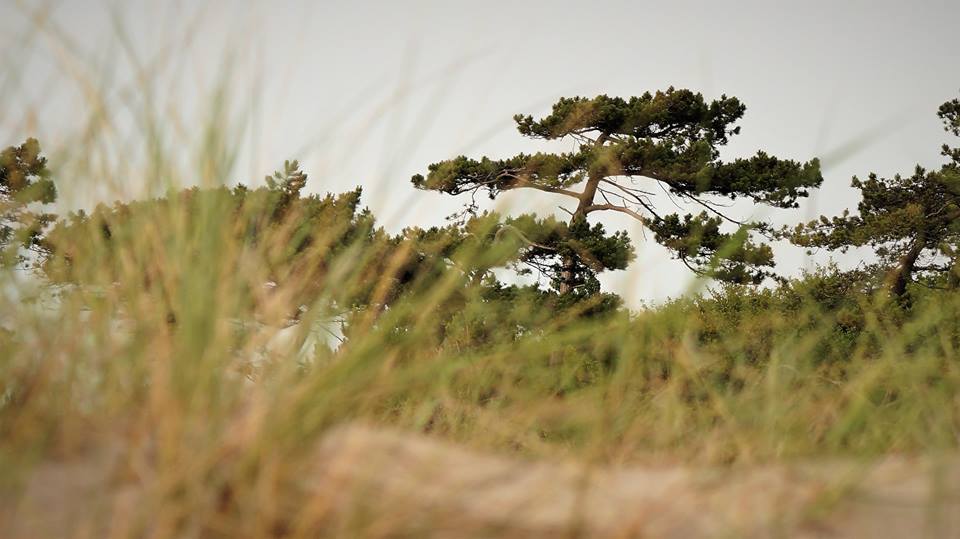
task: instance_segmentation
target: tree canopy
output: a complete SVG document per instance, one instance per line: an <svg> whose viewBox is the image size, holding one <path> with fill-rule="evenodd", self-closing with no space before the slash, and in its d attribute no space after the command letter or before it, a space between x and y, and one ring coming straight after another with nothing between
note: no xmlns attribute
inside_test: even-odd
<svg viewBox="0 0 960 539"><path fill-rule="evenodd" d="M300 195L307 179L296 161L290 161L279 171L266 179L266 186L254 189L245 186L184 189L159 198L99 205L90 212L79 211L66 216L49 232L46 243L51 253L43 268L52 281L105 286L132 286L134 291L157 291L165 308L176 317L178 299L167 294L165 283L178 280L178 271L204 272L203 255L257 268L258 281L248 283L247 291L239 295L253 302L263 299L263 287L281 284L295 297L287 316L296 319L299 307L315 302L328 275L351 248L362 252L371 260L380 260L388 237L378 228L370 211L360 207L361 189L336 194ZM368 301L371 289L352 286L379 274L372 264L356 264L357 273L350 276L351 286L340 286L340 295L328 299L344 311ZM132 283L124 271L132 261L139 267L155 270L146 281ZM192 257L175 265L185 251ZM170 262L159 266L158 259Z"/></svg>
<svg viewBox="0 0 960 539"><path fill-rule="evenodd" d="M625 268L635 255L625 232L608 234L601 224L589 224L590 217L598 212L619 212L640 221L677 258L697 273L733 282L760 282L774 265L771 248L751 241L751 231L767 232L766 223L740 223L723 213L715 198L746 199L779 208L796 208L797 200L822 183L818 160L802 162L780 159L761 151L751 157L724 162L718 152L741 127L734 125L743 115L746 107L737 99L725 96L709 102L699 93L673 88L624 99L610 96L562 98L553 105L552 112L539 120L529 115L514 116L520 134L534 139L573 139L577 148L571 152L522 154L504 159L458 157L429 165L427 174L412 176L414 187L456 195L469 192L474 198L468 209L476 210L475 194L485 190L491 199L510 190L531 189L566 197L573 205L565 224L551 219L528 223L527 236L538 235L542 241L530 241L522 261L549 278L561 294L589 295L598 291L597 272ZM661 214L650 199L657 186L671 196L694 204L702 210L696 215ZM737 226L736 233L720 230L724 221ZM529 228L542 228L549 232L534 235Z"/></svg>
<svg viewBox="0 0 960 539"><path fill-rule="evenodd" d="M533 286L504 285L491 270L516 263L528 254L517 249L528 242L546 242L551 229L533 215L505 219L496 214L477 215L463 223L429 228L410 227L393 236L377 226L373 213L360 207L361 189L324 195L302 193L308 179L296 161L288 161L258 189L245 186L183 189L159 198L99 205L90 212L76 212L59 221L44 241L51 254L42 267L53 282L110 288L125 298L146 295L168 314L167 321L180 322L192 296L173 293L187 271L194 281L211 268L245 267L244 274L257 276L237 290L238 305L223 307L242 321L268 305L282 316L270 323L296 323L304 310L314 307L338 320L345 336L361 331L404 297L445 287L446 293L431 307L447 321L436 328L439 340L454 334L475 344L492 341L494 332L518 335L550 320L569 305L552 293ZM621 304L617 296L608 293L576 306L578 317L610 313ZM206 275L212 288L227 280L224 275ZM264 290L265 286L283 296L282 302ZM139 268L144 275L129 275L129 267Z"/></svg>
<svg viewBox="0 0 960 539"><path fill-rule="evenodd" d="M55 202L57 194L56 187L50 177L46 158L42 156L40 145L36 139L30 138L20 145L9 147L0 152L0 266L13 266L20 265L27 261L25 251L41 251L43 247L43 234L46 227L55 219L52 215L36 211L37 206Z"/></svg>

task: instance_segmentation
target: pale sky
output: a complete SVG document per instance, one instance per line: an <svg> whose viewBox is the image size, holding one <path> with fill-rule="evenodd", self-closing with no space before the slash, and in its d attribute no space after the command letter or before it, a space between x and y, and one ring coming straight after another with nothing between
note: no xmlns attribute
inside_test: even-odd
<svg viewBox="0 0 960 539"><path fill-rule="evenodd" d="M310 176L309 190L321 192L364 186L364 200L388 229L441 223L466 200L413 190L408 179L430 163L459 155L502 157L545 148L570 148L570 143L546 145L521 138L510 119L514 113L544 114L557 96L632 95L673 86L691 88L709 97L738 96L747 106L741 132L722 153L726 160L763 150L786 159L822 158L826 185L799 211L772 210L740 204L734 212L791 223L856 205L856 194L849 186L851 175L909 173L917 162L932 168L940 163L939 146L948 139L934 113L941 102L960 95L959 1L740 1L736 2L552 1L215 1L0 0L0 98L0 147L35 135L53 156L67 156L84 141L107 146L121 139L132 154L143 151L145 124L136 120L147 102L160 120L159 130L186 155L195 152L216 84L232 66L226 91L235 115L247 120L235 148L241 153L229 180L254 183L288 159L299 159ZM631 305L678 295L689 286L689 273L627 219L611 218L604 223L631 231L640 254L630 270L602 277L606 288L624 294ZM57 178L67 206L87 205L94 199L142 192L143 177L133 169L109 195L91 188L96 174L76 173ZM505 210L549 212L566 201L517 191L504 198ZM787 275L828 259L825 254L806 261L797 248L778 248L779 270ZM110 107L115 130L86 129L100 99Z"/></svg>

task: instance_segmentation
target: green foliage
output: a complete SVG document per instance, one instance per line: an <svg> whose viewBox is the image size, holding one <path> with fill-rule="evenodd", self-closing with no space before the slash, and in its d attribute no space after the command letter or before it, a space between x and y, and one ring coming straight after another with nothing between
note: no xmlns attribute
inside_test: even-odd
<svg viewBox="0 0 960 539"><path fill-rule="evenodd" d="M703 212L695 216L687 213L682 222L677 214L667 216L650 224L649 228L655 233L655 239L674 252L676 257L695 272L709 275L723 282L760 284L766 276L776 276L766 268L774 267L773 251L768 244L755 244L748 236L746 228L742 228L734 233L721 232L722 218Z"/></svg>
<svg viewBox="0 0 960 539"><path fill-rule="evenodd" d="M384 262L377 254L387 248L390 238L377 227L371 212L360 208L361 189L338 194L300 196L307 178L295 161L285 163L284 170L268 178L267 186L251 190L243 185L207 189L191 188L158 199L99 205L90 214L80 211L57 223L46 242L52 254L43 267L47 276L57 282L102 286L127 285L127 293L159 293L163 307L174 321L177 317L178 301L166 292L170 279L182 279L183 275L159 273L137 283L128 283L127 267L130 263L143 264L152 259L165 259L185 250L204 256L221 257L232 265L255 265L258 269L257 279L246 284L242 297L249 301L263 301L263 288L285 283L294 290L297 301L282 315L297 320L302 309L320 299L321 291L317 285L331 272L344 271L335 264L350 251L362 250L370 257L356 270L368 280ZM367 288L342 289L344 294L326 297L326 304L331 308L344 312L369 302L374 290ZM143 241L146 235L149 247L137 250L143 260L132 261L122 258L131 244ZM184 229L191 231L190 244L180 245ZM207 271L202 266L190 271Z"/></svg>
<svg viewBox="0 0 960 539"><path fill-rule="evenodd" d="M739 128L730 128L731 124L742 117L746 109L737 99L722 96L720 100L706 103L700 94L695 94L688 90L669 90L652 94L648 92L628 100L602 95L592 99L580 97L562 98L555 103L551 114L536 122L531 116L515 115L520 134L537 138L556 139L575 134L582 134L597 130L614 134L621 134L640 139L652 139L673 136L690 139L706 139L720 144L727 143L727 135L739 133Z"/></svg>
<svg viewBox="0 0 960 539"><path fill-rule="evenodd" d="M29 138L22 145L9 147L0 152L0 266L20 266L28 260L24 253L24 249L40 255L44 255L44 236L45 230L54 217L45 213L37 213L29 208L33 205L49 204L56 200L56 189L48 171L46 158L41 155L41 149L37 139Z"/></svg>
<svg viewBox="0 0 960 539"><path fill-rule="evenodd" d="M695 325L701 343L709 348L717 347L722 350L738 348L741 359L753 363L766 361L776 350L777 343L787 337L811 336L814 351L813 356L826 364L842 364L856 352L854 344L862 344L868 317L882 319L885 323L896 324L903 315L895 304L878 303L874 295L876 288L871 281L869 272L858 270L843 273L833 264L782 282L778 287L761 289L729 283L708 295L674 301L674 308L686 309L698 321Z"/></svg>
<svg viewBox="0 0 960 539"><path fill-rule="evenodd" d="M504 230L515 229L525 243L521 248L519 259L521 273L536 272L547 277L555 289L560 289L563 278L571 288L570 292L573 296L584 298L599 293L599 284L595 274L605 270L625 269L634 256L634 250L626 233L621 231L609 235L601 223L591 226L583 217L567 224L552 217L542 218L529 214L504 220ZM564 261L574 259L579 262L571 267L569 275L564 275Z"/></svg>
<svg viewBox="0 0 960 539"><path fill-rule="evenodd" d="M576 202L568 223L568 234L529 251L526 262L538 265L561 295L580 290L595 292L597 272L623 268L634 256L623 233L609 241L599 241L604 232L586 224L591 213L609 211L627 214L655 232L655 238L696 272L723 280L758 282L770 274L773 252L750 241L751 231L766 232L764 223L740 224L724 216L708 197L748 198L774 207L791 208L822 182L817 159L804 163L778 159L761 151L751 158L722 162L718 150L740 131L736 123L746 109L737 99L724 96L708 103L699 93L671 88L626 99L608 96L563 98L554 104L552 112L540 120L518 114L515 118L520 134L534 138L553 139L572 138L577 144L576 151L554 154L520 154L507 159L473 159L463 156L429 165L427 174L412 177L414 187L452 194L487 192L491 199L508 190L532 189L564 196ZM651 190L637 187L636 178L657 185L673 195L706 208L707 212L698 216L658 215L649 197ZM720 226L725 220L741 225L738 233L720 232ZM543 225L552 231L556 224L544 220ZM476 209L475 198L467 210Z"/></svg>
<svg viewBox="0 0 960 539"><path fill-rule="evenodd" d="M623 241L622 235L606 236L601 226L570 231L565 223L529 215L507 218L492 212L472 216L464 222L426 229L408 228L393 240L395 256L402 261L398 272L402 277L402 293L394 297L396 301L429 293L443 282L446 295L435 300L432 310L438 317L433 338L437 347L446 342L456 342L459 348L484 347L502 337L512 340L542 332L544 328L576 319L602 318L614 314L623 304L617 295L599 293L599 283L585 282L574 294L560 295L554 290L544 290L538 285L506 285L497 279L494 269L510 266L522 274L537 271L546 274L557 271L546 262L552 259L557 266L563 253L555 253L549 245L560 244L576 246L582 251L617 254L633 250L608 246L610 242ZM412 320L406 323L417 325L422 322ZM604 263L617 264L614 259Z"/></svg>
<svg viewBox="0 0 960 539"><path fill-rule="evenodd" d="M273 300L267 291L282 286L289 296L282 310L272 313L275 323L294 324L311 306L338 320L345 338L368 331L384 311L404 296L424 294L442 283L447 295L437 300L433 310L447 314L437 326L435 338L442 340L455 328L472 333L468 341L478 346L488 339L481 336L492 328L517 337L557 319L559 313L576 312L581 316L599 316L620 308L619 297L598 293L599 286L593 279L588 302L586 293L563 298L534 286L505 286L497 281L492 270L511 264L529 270L549 257L538 251L559 242L581 252L597 253L602 260L583 255L591 263L624 267L627 260L610 258L633 252L623 234L605 235L602 225L573 227L550 219L548 224L529 215L506 219L497 214L477 215L462 223L427 229L409 228L392 237L378 227L371 212L360 209L361 189L338 194L300 196L308 178L294 161L284 163L284 169L266 178L266 186L252 190L243 185L208 189L192 188L152 200L98 206L89 214L80 211L57 223L45 243L52 253L43 266L49 280L110 289L128 297L141 294L153 295L170 322L180 321L190 297L175 297L168 292L172 282L187 278L182 272L205 272L209 268L192 266L203 259L184 260L185 266L168 266L143 278L133 278L126 272L132 262L137 267L187 251L228 261L228 265L257 267L256 277L237 290L237 302L229 308L233 317L243 318L248 311ZM519 301L536 305L541 314L534 318L512 314ZM484 305L484 313L501 312L503 316L470 316L466 307L472 300ZM129 260L130 246L145 241L147 246L135 250L139 260ZM220 273L209 275L211 287L228 277ZM331 286L331 279L342 280L341 286ZM183 229L192 231L185 239Z"/></svg>
<svg viewBox="0 0 960 539"><path fill-rule="evenodd" d="M265 181L269 190L274 191L279 191L284 197L291 198L296 198L305 186L307 181L307 175L300 170L299 162L295 160L291 161L288 160L284 162L283 170L274 172L272 176L269 175L265 177Z"/></svg>
<svg viewBox="0 0 960 539"><path fill-rule="evenodd" d="M782 233L796 244L807 247L822 247L832 250L845 251L851 247L871 246L878 259L877 269L884 274L889 291L900 300L907 301L908 285L912 282L955 288L960 282L960 165L950 147L944 146L943 154L954 159L933 172L918 165L911 176L896 175L889 179L871 173L866 181L853 177L852 186L860 191L861 200L856 215L846 211L840 216L829 218L825 216ZM960 104L955 100L941 106L939 114L947 130L958 134L957 121Z"/></svg>
<svg viewBox="0 0 960 539"><path fill-rule="evenodd" d="M944 130L950 132L956 136L960 136L960 99L955 98L942 104L938 111L938 117L944 122ZM952 148L945 143L942 147L942 154L947 157L951 158L954 164L960 165L960 148Z"/></svg>

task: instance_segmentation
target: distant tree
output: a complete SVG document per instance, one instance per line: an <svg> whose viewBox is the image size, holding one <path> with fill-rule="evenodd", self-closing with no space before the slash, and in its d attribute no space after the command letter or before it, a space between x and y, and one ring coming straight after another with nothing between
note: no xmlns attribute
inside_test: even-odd
<svg viewBox="0 0 960 539"><path fill-rule="evenodd" d="M521 261L547 276L560 295L590 295L600 289L595 275L603 270L624 269L635 255L625 232L607 233L601 224L589 224L589 218L599 212L618 212L633 217L654 233L655 239L672 251L673 255L697 273L732 282L760 282L773 266L773 254L769 246L752 242L751 231L767 232L765 223L750 223L733 233L720 230L724 221L742 225L722 213L711 197L746 198L779 208L795 208L797 199L822 182L817 159L804 163L779 159L761 151L751 158L722 163L718 151L740 128L734 126L746 109L737 99L724 96L712 102L689 90L671 88L626 99L601 95L594 98L561 98L548 116L538 120L520 114L514 117L521 135L543 140L572 139L577 149L564 153L519 154L507 159L473 159L463 156L430 165L426 176L414 175L411 182L418 188L453 194L487 192L491 199L510 190L533 189L567 197L573 204L568 220L526 218L514 223L531 240ZM697 215L662 215L649 199L654 186L704 209ZM468 210L476 210L475 197Z"/></svg>
<svg viewBox="0 0 960 539"><path fill-rule="evenodd" d="M425 260L429 259L446 267L465 273L474 284L487 282L508 295L515 295L516 290L497 281L493 271L498 268L511 268L524 275L535 269L547 274L551 271L548 260L559 251L576 257L575 246L587 260L576 269L612 267L625 267L627 259L618 262L613 256L632 256L633 250L625 233L606 235L602 226L598 224L591 230L584 230L585 221L571 230L577 240L570 240L570 227L552 217L540 218L532 214L505 217L495 212L485 212L445 227L435 227L425 230L413 228L404 231L404 237L412 241L415 248ZM554 301L557 308L571 307L588 295L593 302L604 305L604 310L613 310L621 304L620 298L613 294L600 294L599 284L591 273L585 272L576 276L585 283L578 295L551 298L557 291L542 291L535 294L541 301ZM577 309L585 309L586 305L579 305Z"/></svg>
<svg viewBox="0 0 960 539"><path fill-rule="evenodd" d="M846 211L840 216L830 218L826 216L783 232L795 244L811 248L818 247L844 252L853 247L868 246L873 248L877 259L876 265L890 293L901 301L909 302L908 283L918 281L937 286L956 288L960 282L960 149L944 144L941 153L950 160L937 170L929 171L918 165L911 176L896 175L892 178L882 178L872 172L865 181L854 176L852 186L860 191L861 200L856 214ZM960 100L954 99L940 106L938 114L948 132L960 137Z"/></svg>
<svg viewBox="0 0 960 539"><path fill-rule="evenodd" d="M43 266L51 282L112 289L120 298L152 297L171 324L180 324L192 296L180 288L182 282L203 280L232 287L231 317L290 325L299 321L305 307L318 307L318 312L338 320L346 343L355 335L364 335L390 310L410 297L414 308L400 309L390 323L398 335L423 327L420 318L423 297L430 297L431 332L437 346L492 346L558 322L559 314L581 317L608 315L620 305L618 297L604 293L574 305L552 292L533 286L506 285L498 281L493 269L514 264L526 253L517 249L543 241L551 226L540 226L532 215L506 219L496 214L476 215L464 222L426 229L412 227L392 236L378 227L370 210L360 208L361 189L322 196L302 193L308 179L294 160L266 178L264 187L188 188L159 198L99 205L90 212L76 212L58 222L46 239L53 254ZM223 271L242 268L239 278L223 281Z"/></svg>
<svg viewBox="0 0 960 539"><path fill-rule="evenodd" d="M580 317L610 314L622 305L622 299L615 294L600 293L598 284L585 303L584 297L558 294L556 290L544 290L537 284L525 286L504 284L498 280L495 271L499 268L511 268L521 273L528 273L531 267L538 267L545 252L552 254L548 245L560 243L563 239L560 235L567 226L552 217L541 219L529 213L515 217L505 217L495 212L484 212L457 223L428 229L408 228L401 233L401 238L411 246L414 253L410 260L411 274L434 282L450 270L464 276L466 288L475 287L485 303L498 302L503 303L536 304L556 314L576 312ZM608 241L608 247L617 241L626 241L625 235L618 234L600 239ZM624 249L607 249L612 253L633 252L628 243ZM593 251L603 251L602 247L591 246Z"/></svg>
<svg viewBox="0 0 960 539"><path fill-rule="evenodd" d="M263 275L259 285L279 286L291 300L287 322L294 322L303 308L321 299L349 325L357 320L371 322L403 296L430 290L437 283L454 276L455 285L442 304L433 308L454 314L470 295L483 288L485 297L506 296L517 292L496 282L491 269L508 264L515 258L518 235L496 215L478 216L465 223L427 229L409 228L394 236L382 231L370 210L362 208L360 188L338 194L303 194L307 176L296 161L288 161L258 189L245 186L185 189L160 198L98 205L92 212L77 212L62 220L50 231L47 243L54 254L43 267L53 282L108 286L136 278L135 293L155 290L163 296L172 320L177 319L176 299L163 289L163 283L177 280L160 274L185 270L167 265L157 267L155 260L182 259L164 250L194 250L189 242L203 235L213 235L217 244L228 244L219 261L229 267L242 261ZM246 296L258 296L252 289Z"/></svg>
<svg viewBox="0 0 960 539"><path fill-rule="evenodd" d="M222 254L224 264L256 263L252 266L263 277L259 284L251 282L250 286L283 286L296 304L290 306L290 317L296 318L301 306L311 304L322 293L336 262L353 248L370 260L355 265L365 275L351 275L353 282L326 290L332 301L345 311L369 301L372 285L362 286L380 276L373 263L383 264L382 252L388 248L390 239L376 224L372 213L360 206L360 188L340 194L306 195L300 193L308 180L296 161L290 161L279 171L266 179L267 186L251 189L244 185L203 189L193 187L160 198L98 205L92 212L77 212L58 222L47 236L52 255L43 267L51 281L91 285L111 285L132 277L142 279L138 291L163 286L162 272L182 271L187 268L155 264L158 259L179 259L163 252L174 249L195 250L189 242L202 242L205 235L219 245L227 245ZM166 297L168 311L177 311L173 297Z"/></svg>
<svg viewBox="0 0 960 539"><path fill-rule="evenodd" d="M49 172L46 158L41 155L41 149L37 139L29 138L22 145L9 147L0 152L0 266L19 266L27 261L26 253L31 251L41 256L46 254L43 239L45 230L54 218L51 214L36 211L40 205L51 203L56 200L57 193Z"/></svg>

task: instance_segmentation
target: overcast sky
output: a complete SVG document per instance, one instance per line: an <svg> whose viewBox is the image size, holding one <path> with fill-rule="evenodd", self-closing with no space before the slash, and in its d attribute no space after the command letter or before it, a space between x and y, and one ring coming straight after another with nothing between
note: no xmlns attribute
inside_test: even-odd
<svg viewBox="0 0 960 539"><path fill-rule="evenodd" d="M726 160L764 150L780 157L805 160L819 155L824 163L825 187L797 213L738 205L740 216L762 216L786 224L855 205L857 196L849 187L852 174L910 172L915 164L939 165L939 145L948 140L934 113L941 102L960 94L959 2L955 0L793 2L499 1L191 1L0 0L0 99L0 146L36 135L51 152L77 147L78 137L108 137L98 131L84 131L95 108L91 93L117 109L133 111L149 102L170 124L157 127L187 147L196 140L210 107L209 97L229 66L232 109L245 120L239 159L230 179L251 184L289 158L299 158L310 175L309 190L325 192L364 186L364 200L391 231L406 225L437 224L466 201L413 190L408 178L432 162L459 155L502 157L543 148L570 148L570 143L548 146L521 138L510 121L513 113L543 114L559 96L634 95L675 85L703 92L706 97L737 96L748 106L741 132L722 153ZM675 296L689 286L688 272L626 220L609 218L609 226L631 230L640 256L629 271L603 277L608 288L625 294L631 304ZM508 211L554 211L564 200L516 191L503 199ZM57 178L68 204L88 205L94 177ZM790 275L809 264L796 249L782 248L779 270ZM131 144L143 139L143 124L116 119L117 136ZM135 194L143 182L133 173L119 191Z"/></svg>

